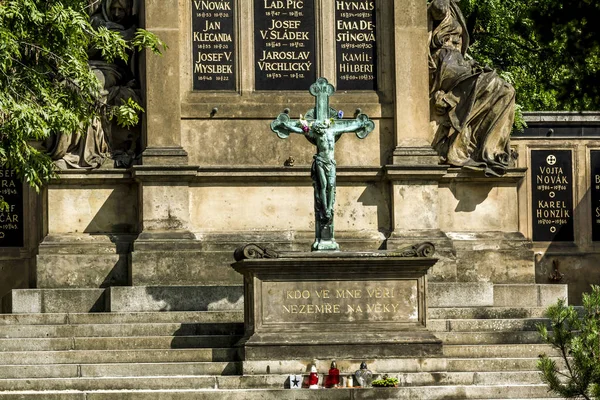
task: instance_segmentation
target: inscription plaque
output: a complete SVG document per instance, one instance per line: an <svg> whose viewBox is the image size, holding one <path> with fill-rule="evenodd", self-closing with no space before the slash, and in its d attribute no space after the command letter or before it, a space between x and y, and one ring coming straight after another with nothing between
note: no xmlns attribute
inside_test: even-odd
<svg viewBox="0 0 600 400"><path fill-rule="evenodd" d="M532 207L533 241L574 241L572 170L572 150L531 150Z"/></svg>
<svg viewBox="0 0 600 400"><path fill-rule="evenodd" d="M193 69L193 90L236 90L236 76L235 63L236 57L234 33L234 0L215 0L211 1L195 0L192 3Z"/></svg>
<svg viewBox="0 0 600 400"><path fill-rule="evenodd" d="M426 329L426 273L437 260L425 256L411 257L420 254L415 246L395 252L276 252L251 244L235 250L236 262L232 267L244 276L245 334L238 344L244 347L245 361L269 360L353 358L364 359L387 357L425 357L442 354L441 341Z"/></svg>
<svg viewBox="0 0 600 400"><path fill-rule="evenodd" d="M306 90L316 79L315 44L315 17L313 0L255 0L254 4L255 48L255 82L256 90Z"/></svg>
<svg viewBox="0 0 600 400"><path fill-rule="evenodd" d="M590 186L592 206L592 241L600 241L600 150L591 150L590 153L591 177L591 182Z"/></svg>
<svg viewBox="0 0 600 400"><path fill-rule="evenodd" d="M377 52L376 45L376 23L375 0L359 0L347 1L335 1L336 37L336 62L337 84L338 90L377 90L376 56Z"/></svg>
<svg viewBox="0 0 600 400"><path fill-rule="evenodd" d="M16 176L15 172L10 169L0 168L0 196L8 205L8 209L0 210L0 247L23 247L24 243L23 206L23 187L22 183Z"/></svg>
<svg viewBox="0 0 600 400"><path fill-rule="evenodd" d="M418 322L418 291L417 280L390 280L388 281L305 281L300 283L288 282L264 282L262 288L263 322L316 323L331 324L332 322L343 323L368 322Z"/></svg>

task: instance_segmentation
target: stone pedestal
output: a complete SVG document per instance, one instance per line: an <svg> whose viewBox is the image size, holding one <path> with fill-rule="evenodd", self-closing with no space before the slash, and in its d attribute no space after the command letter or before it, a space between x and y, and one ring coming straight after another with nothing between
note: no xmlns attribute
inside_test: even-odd
<svg viewBox="0 0 600 400"><path fill-rule="evenodd" d="M330 358L343 359L416 357L441 355L442 342L426 329L426 273L438 260L426 257L416 257L419 253L415 248L408 252L366 252L266 253L257 248L256 252L250 252L251 256L274 257L241 260L231 266L244 275L245 317L245 335L239 344L245 348L245 361ZM420 250L420 254L433 252L433 245L424 245Z"/></svg>

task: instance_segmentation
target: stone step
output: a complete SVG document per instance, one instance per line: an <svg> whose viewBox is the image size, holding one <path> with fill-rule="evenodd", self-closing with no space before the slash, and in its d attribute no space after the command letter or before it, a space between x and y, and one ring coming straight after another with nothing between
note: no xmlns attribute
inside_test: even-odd
<svg viewBox="0 0 600 400"><path fill-rule="evenodd" d="M485 372L520 371L532 371L537 370L537 365L539 358L534 358L447 358L447 372L468 372L472 371ZM562 358L556 357L551 358L560 366L564 365Z"/></svg>
<svg viewBox="0 0 600 400"><path fill-rule="evenodd" d="M530 371L490 372L477 371L479 372L450 372L399 374L398 377L400 386L417 386L440 385L517 385L538 384L543 383L540 372L535 370Z"/></svg>
<svg viewBox="0 0 600 400"><path fill-rule="evenodd" d="M192 362L166 363L122 363L100 364L67 364L29 365L0 365L0 379L39 378L113 377L146 376L185 376L208 375L241 375L242 362ZM437 359L422 359L414 362L401 360L380 360L368 364L378 374L400 374L419 373L460 372L473 373L473 371L482 372L537 371L538 357L534 358L459 358ZM303 368L292 372L296 374L306 374L306 365L302 363ZM563 365L562 359L558 357L552 357L559 366ZM347 367L344 371L352 371ZM327 363L323 362L322 367Z"/></svg>
<svg viewBox="0 0 600 400"><path fill-rule="evenodd" d="M34 365L0 365L0 379L38 378L74 378L79 376L78 370L79 366L75 364L58 364L38 365L32 364Z"/></svg>
<svg viewBox="0 0 600 400"><path fill-rule="evenodd" d="M14 289L2 298L2 302L8 306L4 306L10 313L53 313L76 312L82 313L89 312L102 312L107 311L107 304L106 289L93 289Z"/></svg>
<svg viewBox="0 0 600 400"><path fill-rule="evenodd" d="M531 345L522 345L522 353L517 352L518 345L507 346L499 346L498 356L494 358L489 357L485 354L480 356L476 351L464 351L466 346L448 346L450 355L446 358L418 358L363 360L337 360L338 368L342 371L354 371L359 368L361 362L366 361L369 368L379 374L387 374L431 372L445 371L450 372L475 372L530 371L537 370L538 354L527 356L521 354L526 351L532 354L534 349L530 349ZM270 361L243 361L244 375L260 375L273 374L277 375L290 374L306 374L308 361L304 360L287 360L274 362ZM558 365L562 365L562 358L558 357L558 352L548 352L550 347L538 348L540 354L546 352L551 355L553 359ZM315 365L319 371L328 371L330 360L314 360ZM511 353L517 353L511 357Z"/></svg>
<svg viewBox="0 0 600 400"><path fill-rule="evenodd" d="M568 299L567 285L561 284L496 284L494 287L494 306L499 307L547 307L556 303L559 298Z"/></svg>
<svg viewBox="0 0 600 400"><path fill-rule="evenodd" d="M0 365L0 379L43 378L116 377L157 376L185 376L208 375L241 375L241 362L192 362L172 363L166 362L164 363L147 363L81 364L59 364L37 365Z"/></svg>
<svg viewBox="0 0 600 400"><path fill-rule="evenodd" d="M0 338L49 338L82 337L114 337L137 336L179 336L202 335L234 335L243 333L243 324L235 323L141 323L137 324L96 324L74 325L10 325L0 326Z"/></svg>
<svg viewBox="0 0 600 400"><path fill-rule="evenodd" d="M520 332L435 332L435 336L442 340L445 345L458 345L462 344L466 345L470 345L474 347L484 344L540 344L544 342L537 331L522 331Z"/></svg>
<svg viewBox="0 0 600 400"><path fill-rule="evenodd" d="M546 354L550 356L560 356L559 352L546 344L483 344L475 346L469 344L465 345L444 345L443 350L443 356L451 358L536 358L542 354Z"/></svg>
<svg viewBox="0 0 600 400"><path fill-rule="evenodd" d="M429 307L447 308L462 307L489 307L494 306L494 284L485 282L434 283L428 283L428 290L427 299Z"/></svg>
<svg viewBox="0 0 600 400"><path fill-rule="evenodd" d="M4 391L85 391L108 390L143 390L204 389L213 389L217 388L216 384L217 378L214 376L186 376L166 377L153 376L151 377L114 377L74 378L48 379L0 379L0 394Z"/></svg>
<svg viewBox="0 0 600 400"><path fill-rule="evenodd" d="M243 285L232 285L230 286L143 286L123 287L115 286L109 288L108 299L110 312L174 311L209 311L230 310L243 311Z"/></svg>
<svg viewBox="0 0 600 400"><path fill-rule="evenodd" d="M80 365L80 375L83 377L105 377L158 376L169 376L222 375L241 375L242 363L237 361L230 362L205 362L161 363L111 364L86 364Z"/></svg>
<svg viewBox="0 0 600 400"><path fill-rule="evenodd" d="M26 392L0 392L0 399L5 400L27 399L44 400L150 400L154 399L167 400L293 400L303 399L308 400L417 400L500 399L556 399L548 391L546 385L490 386L441 386L386 388L368 389L341 389L297 390L281 389L259 390L160 390L152 391L148 390L128 391L90 391L73 393L51 392L36 393Z"/></svg>
<svg viewBox="0 0 600 400"><path fill-rule="evenodd" d="M138 349L173 349L196 348L219 348L232 347L240 340L241 336L235 335L203 335L201 336L150 336L128 337L85 337L63 338L30 338L0 339L0 351L49 351L72 350L115 350Z"/></svg>
<svg viewBox="0 0 600 400"><path fill-rule="evenodd" d="M567 298L567 285L559 284L495 284L488 282L430 282L428 286L428 306L435 308L496 307L524 307L528 308L537 307L547 307L556 303L559 298Z"/></svg>
<svg viewBox="0 0 600 400"><path fill-rule="evenodd" d="M234 361L240 361L238 349L227 348L223 349L214 348L212 349L185 349L137 350L82 350L60 351L35 351L13 352L0 352L0 365L27 365L50 364L87 364L110 363L149 363L172 362L208 362L215 361L219 362Z"/></svg>
<svg viewBox="0 0 600 400"><path fill-rule="evenodd" d="M446 370L446 358L441 357L439 358L392 358L388 359L384 358L372 359L353 359L337 360L337 364L340 371L356 371L364 360L370 369L379 373L422 372L434 372ZM326 371L330 368L331 360L293 360L263 361L243 361L243 375L266 375L273 374L277 375L302 374L306 374L308 363L314 363L318 371Z"/></svg>
<svg viewBox="0 0 600 400"><path fill-rule="evenodd" d="M74 312L78 313L111 311L118 312L171 311L200 311L243 310L243 287L239 285L215 285L211 286L113 286L107 289L14 289L1 299L9 313L63 313Z"/></svg>
<svg viewBox="0 0 600 400"><path fill-rule="evenodd" d="M289 385L289 375L225 376L171 376L167 377L161 376L125 377L87 377L52 379L44 378L12 379L0 379L0 391L23 391L32 390L36 391L59 390L148 390L185 389L282 389ZM542 383L540 373L536 371L513 371L509 372L458 372L408 373L391 376L398 378L400 386L457 385L522 385ZM323 382L322 374L319 382Z"/></svg>
<svg viewBox="0 0 600 400"><path fill-rule="evenodd" d="M541 318L545 317L547 307L530 307L526 308L504 307L474 307L452 308L435 308L429 307L427 315L429 320L446 319L504 319L527 318Z"/></svg>
<svg viewBox="0 0 600 400"><path fill-rule="evenodd" d="M10 393L4 392L5 393L0 392L0 399L5 400L86 400L86 394L81 392L45 392L41 393L31 392L14 392Z"/></svg>
<svg viewBox="0 0 600 400"><path fill-rule="evenodd" d="M243 323L244 316L242 311L201 311L179 312L170 311L172 312L129 312L119 313L113 312L109 313L105 312L101 313L66 313L22 314L0 314L0 326L5 325L56 325L75 324L79 325L84 324L121 324L144 323L180 323L184 322L207 323L214 322L223 323L227 322L236 323Z"/></svg>
<svg viewBox="0 0 600 400"><path fill-rule="evenodd" d="M133 363L91 364L60 364L38 365L0 365L0 379L41 378L113 377L170 376L223 375L241 375L242 362L183 362L181 363ZM451 358L447 359L420 359L419 363L401 360L390 361L379 360L368 365L378 374L405 375L424 373L438 373L442 371L450 373L496 372L519 371L536 371L538 358ZM303 363L303 370L292 371L296 374L305 374L306 367ZM552 358L559 366L563 364L562 359L557 357ZM348 372L353 369L343 369ZM325 361L321 365L325 368Z"/></svg>
<svg viewBox="0 0 600 400"><path fill-rule="evenodd" d="M430 320L427 325L428 329L434 332L506 332L529 331L537 331L537 325L549 326L549 320L544 318L524 318L522 319L459 319L437 320Z"/></svg>

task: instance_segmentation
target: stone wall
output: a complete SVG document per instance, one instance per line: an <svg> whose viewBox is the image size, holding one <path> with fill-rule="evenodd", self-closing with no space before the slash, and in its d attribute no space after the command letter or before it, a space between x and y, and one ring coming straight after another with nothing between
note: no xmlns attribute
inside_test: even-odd
<svg viewBox="0 0 600 400"><path fill-rule="evenodd" d="M525 114L528 127L523 134L514 135L512 144L519 152L518 166L531 167L532 150L570 150L572 155L572 176L573 204L574 240L565 242L533 241L536 264L536 282L541 283L556 282L551 278L556 267L564 276L560 282L569 284L569 303L574 304L581 304L581 293L589 290L589 284L600 284L600 275L597 268L600 257L600 243L593 241L593 223L597 204L592 204L593 177L590 151L600 149L600 113L545 112L538 112ZM532 192L536 184L529 173L519 189L519 228L528 238L533 240L532 203Z"/></svg>
<svg viewBox="0 0 600 400"><path fill-rule="evenodd" d="M192 29L192 2L187 0L146 0L142 12L143 26L159 35L170 47L161 58L147 53L143 58L145 105L142 162L128 170L63 171L47 190L47 202L31 221L32 228L43 230L44 239L38 250L36 240L29 251L37 255L36 273L29 281L16 279L8 287L89 288L128 285L240 285L242 279L229 266L233 249L244 243L257 242L284 250L308 251L314 235L313 194L309 171L315 148L299 135L281 141L269 128L270 122L287 107L294 118L314 107L314 99L307 90L279 91L256 91L254 79L253 2L238 0L235 24L237 80L233 91L193 90ZM521 154L515 166L502 178L485 178L481 173L438 165L438 157L431 147L432 134L429 127L426 5L422 0L377 1L378 91L338 91L331 99L331 106L351 116L359 109L375 121L376 129L364 141L345 134L337 144L338 181L335 234L343 250L394 249L420 241L435 242L440 260L430 273L431 282L546 283L545 272L553 250L549 244L535 244L535 251L543 253L535 269L529 222L530 203L529 149L534 147L565 146L575 149L577 169L586 169L586 151L595 145L592 140L515 137L513 146ZM317 73L336 84L334 0L317 0ZM589 269L596 250L590 239L590 227L576 231L575 245L554 251L578 260L571 268ZM577 214L589 215L590 207L585 204L586 177L576 181ZM584 282L567 272L565 278L574 283L570 301L577 301Z"/></svg>
<svg viewBox="0 0 600 400"><path fill-rule="evenodd" d="M23 247L5 247L0 250L0 294L0 299L12 289L17 288L27 288L34 284L35 278L35 259L38 249L38 244L41 239L47 230L47 226L41 218L45 202L45 192L37 193L26 185L23 185L21 189L23 193L23 219L22 226L23 230L18 233L23 235ZM0 300L0 310L2 310L2 305Z"/></svg>

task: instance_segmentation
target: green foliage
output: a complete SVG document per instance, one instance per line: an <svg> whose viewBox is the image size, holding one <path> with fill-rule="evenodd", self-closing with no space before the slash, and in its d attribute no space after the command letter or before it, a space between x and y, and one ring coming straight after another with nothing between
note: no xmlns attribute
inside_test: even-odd
<svg viewBox="0 0 600 400"><path fill-rule="evenodd" d="M600 286L592 286L592 291L583 295L583 311L582 315L572 306L566 306L564 300L560 300L557 304L548 308L547 315L551 322L551 331L545 326L537 326L543 339L559 351L566 366L566 370L559 368L554 360L546 355L541 355L538 363L538 367L542 373L543 379L548 385L550 390L566 398L575 398L582 397L587 399L600 397Z"/></svg>
<svg viewBox="0 0 600 400"><path fill-rule="evenodd" d="M375 387L395 387L398 383L399 382L397 378L391 378L386 375L384 375L381 379L375 380L372 382L372 386Z"/></svg>
<svg viewBox="0 0 600 400"><path fill-rule="evenodd" d="M158 55L162 53L162 51L167 49L167 45L155 35L147 31L142 29L138 29L131 43L131 47L136 49L140 51L144 49L150 49L153 53Z"/></svg>
<svg viewBox="0 0 600 400"><path fill-rule="evenodd" d="M460 0L460 6L467 20L472 46L470 52L481 64L486 64L511 74L517 94L517 103L523 106L523 110L600 110L600 87L597 83L600 79L600 39L595 22L600 19L600 2L593 0Z"/></svg>
<svg viewBox="0 0 600 400"><path fill-rule="evenodd" d="M94 118L100 116L108 108L101 102L99 82L88 66L88 50L95 47L107 61L121 59L126 61L128 52L133 49L150 48L154 53L166 48L163 42L150 32L138 30L132 42L127 42L117 33L102 27L94 29L90 23L87 0L0 0L0 164L15 170L18 176L37 190L54 175L53 163L47 155L33 144L59 133L85 133L87 127ZM117 119L122 126L136 125L141 107L128 102L116 110Z"/></svg>
<svg viewBox="0 0 600 400"><path fill-rule="evenodd" d="M113 112L112 116L116 116L118 125L125 127L129 127L137 125L139 121L139 114L144 112L143 108L131 98L128 98L127 101L122 100L123 104L118 107L114 107L112 111Z"/></svg>

